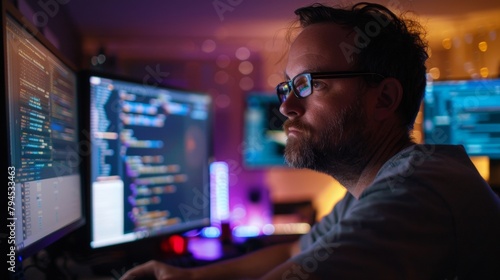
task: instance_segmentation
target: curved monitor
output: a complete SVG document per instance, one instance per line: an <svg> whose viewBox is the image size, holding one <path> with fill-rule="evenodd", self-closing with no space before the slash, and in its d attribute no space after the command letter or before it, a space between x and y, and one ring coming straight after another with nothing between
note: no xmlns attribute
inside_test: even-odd
<svg viewBox="0 0 500 280"><path fill-rule="evenodd" d="M26 22L15 8L6 1L2 1L3 41L3 67L4 95L2 107L6 122L4 142L8 167L8 205L7 220L12 226L8 228L10 238L8 243L16 248L15 254L18 261L31 255L84 224L83 197L80 170L80 162L77 93L77 75L74 69L45 38Z"/></svg>
<svg viewBox="0 0 500 280"><path fill-rule="evenodd" d="M211 153L211 99L209 95L149 85L126 79L95 73L83 76L83 83L89 96L88 117L89 122L88 127L91 149L89 161L90 195L89 207L90 233L90 247L96 249L177 233L210 225L209 161Z"/></svg>

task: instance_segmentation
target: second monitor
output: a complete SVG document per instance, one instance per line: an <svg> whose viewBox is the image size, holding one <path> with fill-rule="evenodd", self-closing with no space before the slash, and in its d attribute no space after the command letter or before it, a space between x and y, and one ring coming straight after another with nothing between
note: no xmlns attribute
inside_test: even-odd
<svg viewBox="0 0 500 280"><path fill-rule="evenodd" d="M90 185L90 204L91 248L100 248L157 236L182 232L195 228L199 228L210 224L209 187L209 160L211 152L211 99L208 95L153 86L104 75L89 75L85 77L90 97L88 116L90 121L88 125L91 147L89 171Z"/></svg>

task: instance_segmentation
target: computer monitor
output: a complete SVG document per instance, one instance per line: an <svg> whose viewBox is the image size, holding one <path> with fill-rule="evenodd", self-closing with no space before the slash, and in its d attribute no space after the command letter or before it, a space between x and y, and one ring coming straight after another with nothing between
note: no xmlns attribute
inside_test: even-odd
<svg viewBox="0 0 500 280"><path fill-rule="evenodd" d="M433 144L460 144L464 146L469 156L486 156L492 159L500 159L500 79L481 79L477 80L432 81L427 84L424 100L424 120L423 129L425 142Z"/></svg>
<svg viewBox="0 0 500 280"><path fill-rule="evenodd" d="M199 93L152 85L131 79L98 73L87 73L82 77L85 94L89 96L87 113L89 137L91 144L88 169L89 173L89 220L90 250L97 251L118 249L120 244L150 240L210 225L210 188L209 168L211 153L211 112L212 100L208 94Z"/></svg>
<svg viewBox="0 0 500 280"><path fill-rule="evenodd" d="M22 16L12 4L2 0L2 76L4 95L1 106L5 127L2 147L2 159L7 161L8 182L7 201L7 214L9 254L10 262L14 257L17 263L51 244L84 224L83 194L80 170L80 163L77 91L77 77L75 68L32 26Z"/></svg>
<svg viewBox="0 0 500 280"><path fill-rule="evenodd" d="M244 129L243 162L245 167L252 168L264 168L276 166L285 166L284 155L284 150L286 138L282 125L286 117L279 112L279 101L275 93L263 92L249 92L245 98Z"/></svg>

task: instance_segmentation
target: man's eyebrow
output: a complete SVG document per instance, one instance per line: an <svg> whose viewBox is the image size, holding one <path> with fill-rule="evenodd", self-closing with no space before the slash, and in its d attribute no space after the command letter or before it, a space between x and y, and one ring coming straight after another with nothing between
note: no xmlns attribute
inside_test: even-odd
<svg viewBox="0 0 500 280"><path fill-rule="evenodd" d="M296 75L298 75L306 73L322 72L326 72L328 71L324 71L319 68L310 68L305 69ZM285 72L287 71L283 71L283 75L284 77L287 81L291 79L287 73Z"/></svg>

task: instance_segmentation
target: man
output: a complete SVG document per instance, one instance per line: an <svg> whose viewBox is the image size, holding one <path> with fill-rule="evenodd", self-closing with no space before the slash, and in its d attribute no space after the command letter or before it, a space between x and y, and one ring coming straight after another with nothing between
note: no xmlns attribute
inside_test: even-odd
<svg viewBox="0 0 500 280"><path fill-rule="evenodd" d="M132 269L124 275L124 279L145 276L154 276L158 279L240 279L244 278L285 279L499 279L500 241L500 201L477 172L462 148L458 146L416 145L409 136L423 96L426 80L426 46L420 37L420 26L415 22L401 20L381 5L360 3L347 10L315 5L296 10L302 28L290 47L286 69L287 81L278 85L277 91L281 104L280 110L288 118L284 126L288 138L285 151L286 160L293 167L308 168L329 174L345 186L348 191L346 197L335 206L334 210L296 243L273 246L236 259L192 269L180 269L152 261Z"/></svg>

